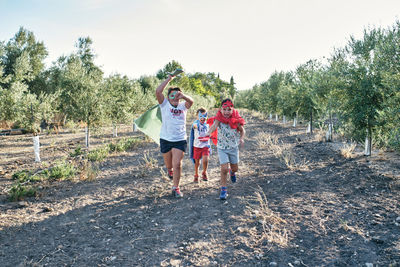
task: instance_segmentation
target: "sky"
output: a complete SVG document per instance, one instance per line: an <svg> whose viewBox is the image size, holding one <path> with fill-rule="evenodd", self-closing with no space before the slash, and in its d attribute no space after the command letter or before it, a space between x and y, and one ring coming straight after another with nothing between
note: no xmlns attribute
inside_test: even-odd
<svg viewBox="0 0 400 267"><path fill-rule="evenodd" d="M33 32L37 40L44 43L49 53L46 63L48 67L61 56L74 52L78 38L89 36L93 41L93 48L97 56L95 60L107 76L117 73L136 79L143 75L154 75L168 63L174 60L179 62L187 73L204 72L219 73L221 79L228 81L233 77L238 90L248 89L267 80L274 71L291 71L311 59L320 59L331 56L335 48L343 48L352 36L360 39L365 29L376 27L390 28L399 18L400 0L0 0L0 41L8 42L21 27Z"/></svg>

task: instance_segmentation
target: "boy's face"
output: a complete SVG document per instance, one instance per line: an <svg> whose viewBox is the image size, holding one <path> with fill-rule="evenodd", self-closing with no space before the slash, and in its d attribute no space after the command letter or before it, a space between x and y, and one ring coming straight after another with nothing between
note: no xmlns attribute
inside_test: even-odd
<svg viewBox="0 0 400 267"><path fill-rule="evenodd" d="M173 92L172 90L168 96L168 99L169 101L172 105L177 106L179 103L179 101L181 94L179 91L175 90L173 90Z"/></svg>
<svg viewBox="0 0 400 267"><path fill-rule="evenodd" d="M233 108L229 107L222 107L221 110L222 114L225 118L229 118L232 114L233 110Z"/></svg>
<svg viewBox="0 0 400 267"><path fill-rule="evenodd" d="M202 113L200 112L199 111L199 115L198 115L200 123L202 124L206 121L207 117L207 112Z"/></svg>

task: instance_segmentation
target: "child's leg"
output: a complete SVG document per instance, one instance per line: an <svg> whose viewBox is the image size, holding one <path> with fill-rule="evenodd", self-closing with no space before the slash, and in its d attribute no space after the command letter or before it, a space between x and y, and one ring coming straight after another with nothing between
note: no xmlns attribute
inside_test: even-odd
<svg viewBox="0 0 400 267"><path fill-rule="evenodd" d="M235 173L238 171L238 164L232 164L231 162L230 167L232 172Z"/></svg>
<svg viewBox="0 0 400 267"><path fill-rule="evenodd" d="M178 187L179 187L179 184L181 176L182 158L183 160L184 153L182 150L174 148L173 147L171 151L172 153L172 166L174 171L173 176L173 186Z"/></svg>
<svg viewBox="0 0 400 267"><path fill-rule="evenodd" d="M201 173L206 174L207 174L208 162L208 158L210 157L206 156L203 156L203 172Z"/></svg>
<svg viewBox="0 0 400 267"><path fill-rule="evenodd" d="M220 180L221 187L226 187L227 185L227 177L229 170L229 165L227 162L226 164L222 164L221 167L221 182Z"/></svg>
<svg viewBox="0 0 400 267"><path fill-rule="evenodd" d="M200 163L200 159L194 159L195 161L195 169L194 182L198 182L198 176L199 178L198 172Z"/></svg>
<svg viewBox="0 0 400 267"><path fill-rule="evenodd" d="M166 153L161 154L163 155L165 165L169 172L172 171L172 154L171 150Z"/></svg>
<svg viewBox="0 0 400 267"><path fill-rule="evenodd" d="M198 172L200 164L200 159L195 159L195 176L198 176Z"/></svg>

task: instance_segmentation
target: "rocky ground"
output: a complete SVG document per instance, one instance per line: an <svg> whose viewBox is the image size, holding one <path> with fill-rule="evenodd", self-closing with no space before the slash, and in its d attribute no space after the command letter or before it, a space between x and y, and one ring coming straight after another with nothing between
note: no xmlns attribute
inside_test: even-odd
<svg viewBox="0 0 400 267"><path fill-rule="evenodd" d="M307 135L303 126L294 128L290 125L266 120L257 114L245 113L247 137L241 156L237 183L228 185L228 200L219 201L219 166L216 152L212 154L208 182L193 183L193 164L185 156L181 186L184 199L174 199L170 193L171 182L166 176L158 146L144 138L141 133L133 133L130 126L121 131L120 137L137 136L145 141L127 152L113 154L99 164L96 178L90 181L77 179L58 181L43 185L38 195L18 202L8 202L6 193L11 184L11 174L20 169L37 169L57 159L62 159L84 141L82 132L73 133L66 131L41 137L42 147L42 163L33 163L32 139L28 136L0 136L0 260L1 266L400 266L400 157L393 152L374 152L371 157L365 157L357 149L346 158L340 153L345 144L338 142L326 143L317 134ZM264 141L272 136L292 159L285 162L278 152ZM111 134L105 133L91 139L94 147L110 140Z"/></svg>

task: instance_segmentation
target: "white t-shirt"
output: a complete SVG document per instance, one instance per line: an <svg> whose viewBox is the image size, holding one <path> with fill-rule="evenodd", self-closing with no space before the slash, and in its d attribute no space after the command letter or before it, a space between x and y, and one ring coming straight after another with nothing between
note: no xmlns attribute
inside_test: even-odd
<svg viewBox="0 0 400 267"><path fill-rule="evenodd" d="M163 102L160 106L162 118L162 125L160 133L160 138L172 142L174 142L186 140L187 137L186 132L186 117L187 109L184 102L179 103L177 107L172 106L165 97Z"/></svg>
<svg viewBox="0 0 400 267"><path fill-rule="evenodd" d="M209 125L207 123L201 124L202 123L196 124L198 123L193 123L193 126L196 125L196 127L200 127L198 129L194 129L194 139L193 146L198 148L202 148L206 147L210 145L210 140L203 142L199 140L199 137L205 137L209 129Z"/></svg>

